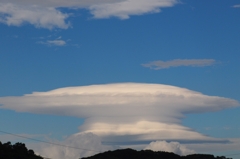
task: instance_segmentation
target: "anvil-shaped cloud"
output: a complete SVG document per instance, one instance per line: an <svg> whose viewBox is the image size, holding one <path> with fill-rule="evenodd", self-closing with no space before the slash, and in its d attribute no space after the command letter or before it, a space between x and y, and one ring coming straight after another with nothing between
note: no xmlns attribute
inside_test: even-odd
<svg viewBox="0 0 240 159"><path fill-rule="evenodd" d="M224 142L221 140L205 136L181 125L181 119L188 113L198 113L216 111L226 108L234 107L240 104L235 100L221 97L204 95L200 93L183 88L173 86L157 84L129 83L120 83L118 84L92 85L90 86L72 87L62 88L46 92L37 92L19 97L4 97L0 98L1 109L9 109L21 112L25 112L75 116L86 119L84 124L80 128L81 132L91 132L101 137L103 142L123 144L134 143L148 143L157 140L193 141L210 142Z"/></svg>

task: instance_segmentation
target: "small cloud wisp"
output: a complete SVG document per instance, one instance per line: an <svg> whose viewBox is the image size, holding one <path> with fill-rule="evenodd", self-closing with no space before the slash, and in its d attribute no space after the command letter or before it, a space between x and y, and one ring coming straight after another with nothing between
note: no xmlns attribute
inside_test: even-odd
<svg viewBox="0 0 240 159"><path fill-rule="evenodd" d="M240 4L236 5L234 5L233 8L240 8Z"/></svg>
<svg viewBox="0 0 240 159"><path fill-rule="evenodd" d="M183 66L194 67L202 67L214 65L217 62L213 59L177 59L169 61L164 61L158 60L160 61L155 61L144 64L141 65L144 67L145 67L156 70L165 69L172 67L179 67Z"/></svg>
<svg viewBox="0 0 240 159"><path fill-rule="evenodd" d="M58 46L62 46L66 45L66 42L63 40L48 40L46 44L50 45L51 47L51 45Z"/></svg>

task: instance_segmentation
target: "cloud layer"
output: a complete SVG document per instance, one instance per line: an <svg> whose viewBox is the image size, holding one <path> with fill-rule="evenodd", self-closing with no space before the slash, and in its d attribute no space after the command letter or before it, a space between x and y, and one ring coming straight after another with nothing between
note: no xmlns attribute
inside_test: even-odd
<svg viewBox="0 0 240 159"><path fill-rule="evenodd" d="M166 69L172 67L188 66L193 67L203 67L212 65L216 63L217 62L213 59L178 59L169 61L164 61L158 60L160 61L155 61L144 64L142 64L142 66L157 70L162 69Z"/></svg>
<svg viewBox="0 0 240 159"><path fill-rule="evenodd" d="M3 104L0 108L13 110L23 112L75 116L86 119L84 124L79 128L81 132L90 132L99 136L104 143L123 144L130 144L147 143L158 140L170 140L190 142L228 142L225 140L212 138L201 134L181 125L181 119L188 113L198 113L216 111L240 105L237 101L230 99L221 97L204 95L200 93L183 88L173 86L157 84L129 83L121 83L117 84L95 85L87 86L62 88L46 92L37 92L19 97L4 97L0 98L0 104Z"/></svg>
<svg viewBox="0 0 240 159"><path fill-rule="evenodd" d="M40 1L34 0L31 1L27 0L2 0L0 3L0 22L4 23L8 25L19 26L25 23L29 23L33 25L38 28L44 28L51 29L56 28L67 29L70 25L66 21L69 16L68 14L62 12L57 8L63 8L86 9L90 11L94 18L102 18L117 17L121 19L126 19L133 15L140 15L148 13L156 13L162 11L159 9L167 7L171 7L177 4L177 0L104 0L100 1L96 0L71 0L67 1L61 0L44 0Z"/></svg>

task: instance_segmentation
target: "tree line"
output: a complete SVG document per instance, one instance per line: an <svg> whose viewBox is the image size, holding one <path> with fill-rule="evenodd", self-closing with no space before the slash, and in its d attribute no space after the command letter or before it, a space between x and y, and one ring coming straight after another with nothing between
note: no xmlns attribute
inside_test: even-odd
<svg viewBox="0 0 240 159"><path fill-rule="evenodd" d="M36 155L34 151L30 149L29 151L24 144L19 142L12 145L11 142L3 143L0 140L0 159L43 159L43 157Z"/></svg>
<svg viewBox="0 0 240 159"><path fill-rule="evenodd" d="M176 154L169 152L165 152L161 151L155 152L151 150L144 150L138 151L131 149L120 149L122 150L109 151L94 155L94 156L82 158L83 159L230 159L232 158L227 158L224 156L220 156L214 157L214 155L208 154L195 154L184 156L180 156Z"/></svg>

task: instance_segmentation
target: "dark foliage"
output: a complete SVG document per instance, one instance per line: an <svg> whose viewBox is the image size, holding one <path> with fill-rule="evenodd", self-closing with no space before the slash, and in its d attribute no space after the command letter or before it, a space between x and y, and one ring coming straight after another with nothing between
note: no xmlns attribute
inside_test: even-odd
<svg viewBox="0 0 240 159"><path fill-rule="evenodd" d="M231 159L229 158L225 158L224 156L220 157L215 157L212 155L201 154L197 154L185 156L180 156L173 153L158 151L160 152L156 152L149 150L144 150L138 151L130 149L125 149L121 150L109 151L102 153L89 157L81 158L84 159Z"/></svg>
<svg viewBox="0 0 240 159"><path fill-rule="evenodd" d="M43 159L42 157L35 155L35 154L33 150L28 150L25 145L26 144L21 143L17 143L13 145L9 142L2 144L0 141L0 159Z"/></svg>

